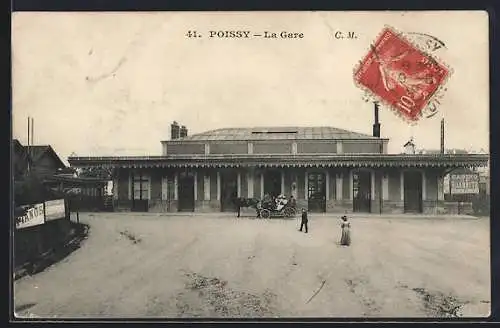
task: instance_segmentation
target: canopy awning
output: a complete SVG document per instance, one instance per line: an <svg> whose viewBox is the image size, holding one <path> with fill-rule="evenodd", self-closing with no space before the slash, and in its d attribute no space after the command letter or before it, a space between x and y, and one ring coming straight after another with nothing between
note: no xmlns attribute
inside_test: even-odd
<svg viewBox="0 0 500 328"><path fill-rule="evenodd" d="M62 182L66 184L77 185L103 185L107 183L107 180L103 179L87 177L72 177L60 175L54 175L49 177L45 178L44 182L58 182L58 183Z"/></svg>
<svg viewBox="0 0 500 328"><path fill-rule="evenodd" d="M246 155L227 155L155 156L80 157L69 157L68 161L72 167L143 168L213 168L236 167L429 167L452 168L463 167L467 168L488 166L489 155L483 154L417 154L413 155L401 154L355 154L321 155Z"/></svg>

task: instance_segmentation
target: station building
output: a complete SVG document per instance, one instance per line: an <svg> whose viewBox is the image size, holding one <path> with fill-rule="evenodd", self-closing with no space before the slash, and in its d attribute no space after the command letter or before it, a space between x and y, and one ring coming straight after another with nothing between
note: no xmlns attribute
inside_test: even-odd
<svg viewBox="0 0 500 328"><path fill-rule="evenodd" d="M175 123L171 125L171 140L162 141L162 156L71 157L67 159L73 167L99 166L113 169L114 209L120 211L171 212L223 212L234 211L233 197L262 198L264 194L294 196L299 207L304 207L313 212L419 213L437 214L450 212L444 197L443 177L456 168L486 167L489 156L484 154L388 154L387 149L389 140L372 135L363 134L332 127L285 127L223 128L188 136L186 128Z"/></svg>

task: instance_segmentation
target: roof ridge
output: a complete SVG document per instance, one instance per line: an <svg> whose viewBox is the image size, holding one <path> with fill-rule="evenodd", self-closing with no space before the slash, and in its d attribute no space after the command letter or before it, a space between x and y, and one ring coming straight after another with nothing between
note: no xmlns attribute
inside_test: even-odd
<svg viewBox="0 0 500 328"><path fill-rule="evenodd" d="M294 129L298 130L297 132L308 130L320 129L321 130L325 129L339 133L349 134L369 139L378 138L366 133L344 129L332 126L307 126L264 126L242 127L228 127L209 130L197 133L181 138L174 140L187 140L194 139L205 136L208 137L212 134L219 132L227 132L225 133L218 133L219 136L224 135L230 135L236 130L245 131L249 133L255 132L259 130L277 130L281 129L285 131Z"/></svg>

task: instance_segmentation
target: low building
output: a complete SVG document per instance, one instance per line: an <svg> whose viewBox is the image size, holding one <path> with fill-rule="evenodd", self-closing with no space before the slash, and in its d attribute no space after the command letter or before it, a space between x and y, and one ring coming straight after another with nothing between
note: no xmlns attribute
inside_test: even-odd
<svg viewBox="0 0 500 328"><path fill-rule="evenodd" d="M54 150L50 145L38 145L24 146L15 138L12 143L12 150L14 174L14 178L21 178L27 174L28 170L42 179L56 174L62 170L66 169L66 166Z"/></svg>
<svg viewBox="0 0 500 328"><path fill-rule="evenodd" d="M487 165L488 156L484 154L388 154L387 145L390 140L331 127L274 127L252 128L224 128L187 136L187 129L181 129L175 121L171 128L172 139L161 142L163 151L161 156L70 157L68 161L75 167L99 167L113 168L114 204L116 210L162 212L195 211L205 212L234 211L234 197L262 198L264 194L293 196L299 206L315 212L418 213L447 213L444 195L443 177L451 170L458 168L470 168Z"/></svg>
<svg viewBox="0 0 500 328"><path fill-rule="evenodd" d="M24 146L15 138L12 143L13 172L15 185L18 189L18 198L24 198L21 194L31 192L34 187L29 186L23 191L21 185L26 183L25 179L29 176L34 177L41 183L43 190L38 191L44 195L39 197L54 197L69 194L79 194L80 203L92 204L92 208L97 208L104 207L105 197L106 179L95 178L77 177L76 171L72 168L66 166L54 150L51 145L36 145ZM91 208L89 206L81 208Z"/></svg>

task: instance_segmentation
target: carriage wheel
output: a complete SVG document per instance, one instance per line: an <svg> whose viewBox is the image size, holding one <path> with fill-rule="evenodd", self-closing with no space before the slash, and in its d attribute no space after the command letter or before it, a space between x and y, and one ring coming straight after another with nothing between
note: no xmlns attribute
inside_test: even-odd
<svg viewBox="0 0 500 328"><path fill-rule="evenodd" d="M293 209L289 208L286 208L284 211L284 216L288 218L292 217L295 214Z"/></svg>
<svg viewBox="0 0 500 328"><path fill-rule="evenodd" d="M261 218L269 218L270 216L270 211L266 209L262 209L260 212Z"/></svg>

